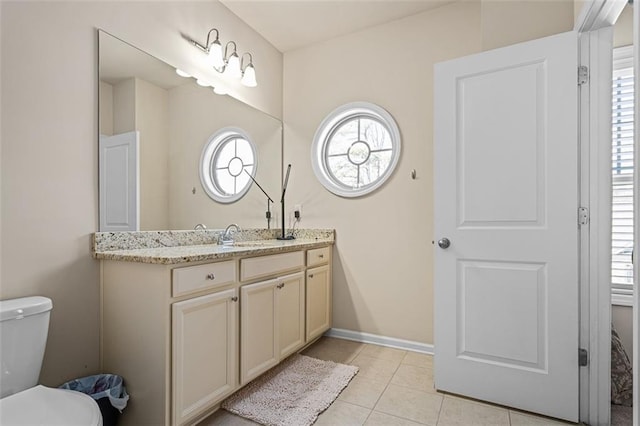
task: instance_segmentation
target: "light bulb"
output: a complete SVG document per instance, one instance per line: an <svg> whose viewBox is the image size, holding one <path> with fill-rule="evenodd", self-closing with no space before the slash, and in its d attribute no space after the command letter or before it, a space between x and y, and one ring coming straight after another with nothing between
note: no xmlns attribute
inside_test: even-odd
<svg viewBox="0 0 640 426"><path fill-rule="evenodd" d="M224 65L223 50L221 44L217 38L209 47L209 59L214 68L218 69L222 69Z"/></svg>
<svg viewBox="0 0 640 426"><path fill-rule="evenodd" d="M191 77L191 75L184 71L180 69L176 69L176 74L180 76L181 77Z"/></svg>
<svg viewBox="0 0 640 426"><path fill-rule="evenodd" d="M241 78L242 72L240 66L240 60L237 54L234 51L228 59L224 74L230 78Z"/></svg>
<svg viewBox="0 0 640 426"><path fill-rule="evenodd" d="M257 85L255 70L252 64L250 62L250 64L246 66L242 76L241 82L244 86L251 87L256 87Z"/></svg>

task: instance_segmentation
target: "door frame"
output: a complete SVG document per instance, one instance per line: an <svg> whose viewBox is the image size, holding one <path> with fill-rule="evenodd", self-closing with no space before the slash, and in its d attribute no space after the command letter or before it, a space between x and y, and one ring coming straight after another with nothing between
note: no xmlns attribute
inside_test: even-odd
<svg viewBox="0 0 640 426"><path fill-rule="evenodd" d="M640 269L639 262L634 263L634 284L636 291L634 292L633 321L633 370L635 372L633 387L633 413L634 425L640 423L640 383L638 379L638 373L640 369L640 293L638 290L638 278L640 275ZM635 77L634 78L634 95L635 103L634 108L636 112L634 116L634 129L640 129L640 112L640 72L636 71L640 69L640 32L640 8L637 4L634 8L633 27L633 38L636 42L633 49ZM634 211L638 213L640 206L640 178L639 173L634 173ZM634 134L634 152L640 152L640 136L637 130ZM636 226L634 232L634 247L638 247L638 242L640 242L640 227ZM635 171L640 170L640 160L636 154L634 160ZM634 221L637 225L638 220Z"/></svg>
<svg viewBox="0 0 640 426"><path fill-rule="evenodd" d="M585 423L597 425L606 425L610 423L611 347L611 286L601 284L610 282L611 200L610 148L611 144L611 95L613 26L626 4L627 0L586 0L573 28L579 33L579 64L589 68L589 83L581 85L579 92L580 148L580 205L589 209L589 223L581 227L580 238L580 347L588 350L589 365L580 371L580 420ZM637 423L637 380L634 380L634 413ZM635 294L634 317L637 318L638 294L637 290ZM634 324L634 344L637 349L637 320ZM637 350L634 350L634 367L637 372ZM636 7L635 13L634 32L638 27ZM636 86L636 105L638 101L638 86ZM636 64L638 47L636 43ZM639 120L636 113L636 126ZM636 186L639 179L636 173ZM636 148L638 147L636 131Z"/></svg>

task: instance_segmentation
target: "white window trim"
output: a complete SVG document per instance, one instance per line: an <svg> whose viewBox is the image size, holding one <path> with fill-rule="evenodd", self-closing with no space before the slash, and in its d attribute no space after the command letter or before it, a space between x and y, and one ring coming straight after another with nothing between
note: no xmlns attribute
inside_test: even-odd
<svg viewBox="0 0 640 426"><path fill-rule="evenodd" d="M633 67L634 62L633 59L633 46L624 46L613 49L613 72L615 76L615 71ZM623 289L614 287L613 283L611 283L611 304L618 306L634 306L633 287L632 287L630 292L629 289ZM634 212L634 217L638 213ZM635 156L638 153L634 153Z"/></svg>
<svg viewBox="0 0 640 426"><path fill-rule="evenodd" d="M235 194L231 195L225 194L218 190L217 186L211 177L210 169L212 161L216 158L216 151L220 148L222 143L226 142L231 137L236 137L248 141L252 151L254 161L251 176L255 178L257 172L258 162L257 153L255 144L248 134L242 129L234 127L226 127L211 135L202 151L200 161L199 173L202 186L208 196L215 201L225 204L233 203L239 200L248 192L252 185L253 180L249 180L246 186Z"/></svg>
<svg viewBox="0 0 640 426"><path fill-rule="evenodd" d="M401 152L401 137L399 129L394 119L386 110L379 106L368 102L354 102L340 106L330 113L320 124L314 136L311 152L311 161L315 175L325 188L336 195L349 198L358 197L371 193L383 185L393 173L399 160ZM334 180L327 169L324 153L327 140L337 125L348 118L360 114L371 116L378 120L386 127L390 134L392 146L392 157L388 168L374 183L361 188L347 188Z"/></svg>

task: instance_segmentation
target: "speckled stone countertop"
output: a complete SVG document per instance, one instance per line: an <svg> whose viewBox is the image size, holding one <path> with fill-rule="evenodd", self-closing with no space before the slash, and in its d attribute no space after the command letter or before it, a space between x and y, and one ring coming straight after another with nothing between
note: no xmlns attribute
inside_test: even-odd
<svg viewBox="0 0 640 426"><path fill-rule="evenodd" d="M114 232L95 233L93 241L93 254L96 259L162 264L173 264L222 259L238 256L271 254L312 248L334 243L334 231L327 229L308 229L296 230L296 240L277 240L278 231L262 229L250 229L234 233L235 245L221 245L217 243L222 230L170 231Z"/></svg>

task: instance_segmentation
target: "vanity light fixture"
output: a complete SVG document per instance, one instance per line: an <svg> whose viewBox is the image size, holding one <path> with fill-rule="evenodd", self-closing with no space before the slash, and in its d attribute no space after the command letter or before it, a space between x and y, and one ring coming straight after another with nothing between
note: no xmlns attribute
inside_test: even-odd
<svg viewBox="0 0 640 426"><path fill-rule="evenodd" d="M222 46L219 39L219 33L217 29L213 28L209 32L207 36L207 43L206 41L207 49L209 54L209 58L213 67L218 71L222 70L224 66L224 60ZM209 45L209 39L212 31L216 31L216 37L214 41Z"/></svg>
<svg viewBox="0 0 640 426"><path fill-rule="evenodd" d="M214 69L218 72L231 79L241 79L241 83L248 87L256 87L257 85L255 70L252 60L252 55L247 52L242 55L243 60L245 55L249 55L249 63L245 66L238 55L236 41L231 41L227 42L223 51L222 45L219 38L219 32L216 28L212 28L208 33L205 46L192 39L188 39L189 42L204 52L208 54L209 60ZM211 35L215 30L215 39L211 42ZM232 44L232 50L229 49Z"/></svg>
<svg viewBox="0 0 640 426"><path fill-rule="evenodd" d="M257 87L257 82L256 78L255 69L252 62L252 55L247 52L243 54L241 62L242 77L241 82L244 86L251 87ZM244 67L244 59L248 54L249 59L249 63Z"/></svg>
<svg viewBox="0 0 640 426"><path fill-rule="evenodd" d="M225 61L226 65L222 74L234 79L240 78L242 75L240 60L237 53L236 48L236 43L233 41L229 41L225 47ZM228 55L228 49L230 44L233 44L233 51Z"/></svg>
<svg viewBox="0 0 640 426"><path fill-rule="evenodd" d="M180 69L176 69L176 74L180 76L180 77L184 77L187 78L191 77L191 75L184 71Z"/></svg>
<svg viewBox="0 0 640 426"><path fill-rule="evenodd" d="M217 85L213 87L213 92L216 94L220 95L224 95L228 94L228 91L225 86Z"/></svg>

